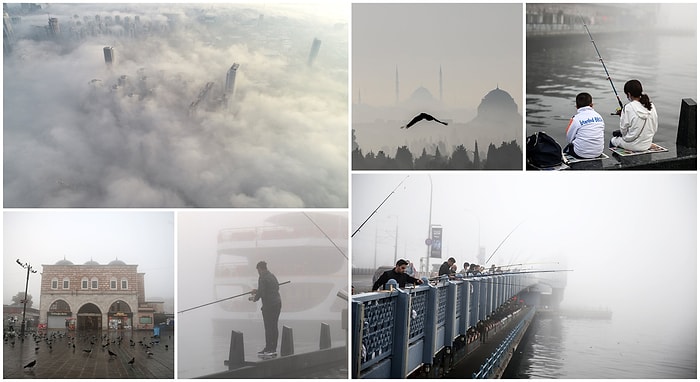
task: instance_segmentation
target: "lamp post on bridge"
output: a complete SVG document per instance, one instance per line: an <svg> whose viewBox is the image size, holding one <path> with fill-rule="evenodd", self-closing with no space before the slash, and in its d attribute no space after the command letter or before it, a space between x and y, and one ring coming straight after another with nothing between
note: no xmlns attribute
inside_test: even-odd
<svg viewBox="0 0 700 382"><path fill-rule="evenodd" d="M428 176L430 183L429 211L428 226L428 240L432 238L432 203L433 185L432 178L429 173ZM428 275L430 269L429 262L431 251L431 245L427 243L430 241L426 241L427 247L425 266L426 267L425 271Z"/></svg>
<svg viewBox="0 0 700 382"><path fill-rule="evenodd" d="M26 278L25 291L24 299L22 300L23 304L23 310L21 327L20 331L21 341L24 342L25 329L26 323L25 316L26 318L26 307L27 301L28 285L30 273L38 273L29 263L23 263L18 259L15 261L23 268L27 269L27 274Z"/></svg>

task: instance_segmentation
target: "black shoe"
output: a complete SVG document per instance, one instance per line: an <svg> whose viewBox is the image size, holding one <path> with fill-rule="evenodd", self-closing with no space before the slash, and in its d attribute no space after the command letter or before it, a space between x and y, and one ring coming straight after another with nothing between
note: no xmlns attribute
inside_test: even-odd
<svg viewBox="0 0 700 382"><path fill-rule="evenodd" d="M257 352L258 355L262 355L266 353L267 353L267 349L264 349Z"/></svg>

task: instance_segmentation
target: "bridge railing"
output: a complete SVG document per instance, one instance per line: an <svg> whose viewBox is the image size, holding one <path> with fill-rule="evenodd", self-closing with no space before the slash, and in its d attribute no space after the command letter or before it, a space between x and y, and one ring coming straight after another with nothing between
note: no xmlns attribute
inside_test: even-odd
<svg viewBox="0 0 700 382"><path fill-rule="evenodd" d="M436 355L447 347L452 347L455 340L465 335L470 326L474 326L507 300L529 285L529 280L523 275L491 275L482 277L457 278L451 281L444 277L434 285L430 285L427 278L423 279L425 284L416 287L399 289L393 279L387 284L389 291L366 293L352 296L352 377L357 378L403 378L424 365L432 365Z"/></svg>

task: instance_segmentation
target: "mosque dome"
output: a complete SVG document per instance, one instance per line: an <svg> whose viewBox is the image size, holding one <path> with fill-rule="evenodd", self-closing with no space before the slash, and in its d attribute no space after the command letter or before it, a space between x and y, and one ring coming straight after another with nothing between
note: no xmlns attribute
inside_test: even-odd
<svg viewBox="0 0 700 382"><path fill-rule="evenodd" d="M517 105L509 93L501 89L497 87L497 88L491 91L484 96L478 108L478 114L483 115L504 113L517 113L518 109Z"/></svg>
<svg viewBox="0 0 700 382"><path fill-rule="evenodd" d="M59 261L54 264L56 265L75 265L70 261L69 261L64 258L65 259L59 260Z"/></svg>
<svg viewBox="0 0 700 382"><path fill-rule="evenodd" d="M126 265L126 263L120 260L116 259L112 261L107 264L111 266L114 265Z"/></svg>
<svg viewBox="0 0 700 382"><path fill-rule="evenodd" d="M91 258L91 260L86 262L86 263L83 264L85 265L101 265L98 262L94 261Z"/></svg>
<svg viewBox="0 0 700 382"><path fill-rule="evenodd" d="M421 86L414 91L409 98L410 101L415 102L420 102L433 101L435 100L433 96L428 89L422 86Z"/></svg>

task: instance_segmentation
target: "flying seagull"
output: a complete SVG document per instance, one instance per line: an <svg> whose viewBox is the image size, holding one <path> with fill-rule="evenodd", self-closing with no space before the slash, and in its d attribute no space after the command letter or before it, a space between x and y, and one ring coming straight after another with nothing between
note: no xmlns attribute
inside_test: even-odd
<svg viewBox="0 0 700 382"><path fill-rule="evenodd" d="M406 125L401 127L403 130L403 128L407 129L409 128L418 122L422 120L433 121L440 123L444 125L448 125L448 123L447 122L443 122L426 113L421 113L415 117Z"/></svg>
<svg viewBox="0 0 700 382"><path fill-rule="evenodd" d="M32 361L26 365L25 364L24 368L28 368L32 369L36 364L36 360L34 360Z"/></svg>

